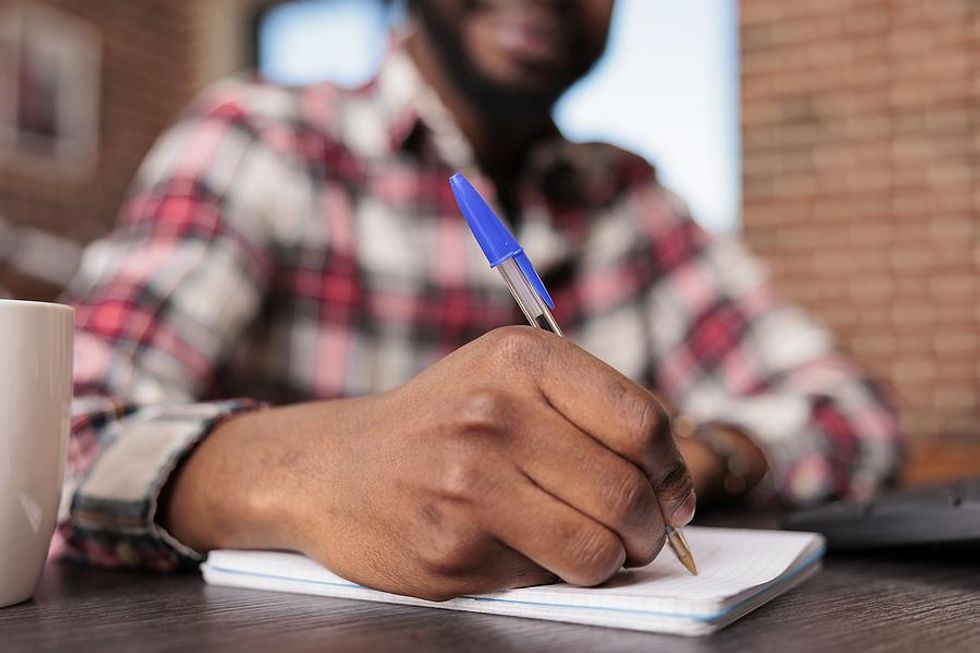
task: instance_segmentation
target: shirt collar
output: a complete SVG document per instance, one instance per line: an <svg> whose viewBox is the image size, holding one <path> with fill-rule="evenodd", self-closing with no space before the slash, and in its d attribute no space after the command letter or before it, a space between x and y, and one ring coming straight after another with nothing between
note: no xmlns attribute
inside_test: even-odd
<svg viewBox="0 0 980 653"><path fill-rule="evenodd" d="M374 99L380 109L389 140L389 145L393 151L404 147L411 136L419 129L426 129L430 134L439 153L451 166L461 169L471 169L475 167L475 159L470 145L452 117L435 92L425 81L400 39L396 37L374 81Z"/></svg>
<svg viewBox="0 0 980 653"><path fill-rule="evenodd" d="M372 83L371 99L380 112L381 127L385 130L390 151L401 150L418 130L423 130L443 161L451 168L462 171L492 196L493 190L478 167L470 144L434 90L426 82L404 46L404 37L395 36L378 74ZM649 169L639 160L615 148L600 144L577 144L566 140L557 127L552 126L554 137L543 142L529 154L522 176L523 194L530 200L544 201L552 210L563 207L583 208L607 203L619 193L623 168L632 169L639 163L643 173Z"/></svg>

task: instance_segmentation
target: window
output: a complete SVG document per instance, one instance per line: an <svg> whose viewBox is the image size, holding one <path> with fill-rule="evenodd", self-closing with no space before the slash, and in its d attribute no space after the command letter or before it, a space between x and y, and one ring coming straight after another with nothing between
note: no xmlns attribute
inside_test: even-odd
<svg viewBox="0 0 980 653"><path fill-rule="evenodd" d="M687 200L699 221L709 229L729 232L737 227L740 201L739 182L737 0L688 0L682 1L618 0L607 52L590 75L569 91L556 108L555 119L566 135L573 140L605 140L630 149L656 163L662 181ZM263 75L284 83L301 83L327 79L350 87L370 79L384 55L391 12L384 0L296 0L273 5L261 14L257 23L257 66Z"/></svg>
<svg viewBox="0 0 980 653"><path fill-rule="evenodd" d="M257 68L263 76L280 83L298 84L327 80L349 87L356 86L369 80L377 69L387 46L389 19L388 3L378 0L295 0L290 2L276 3L261 11L257 20L256 37Z"/></svg>

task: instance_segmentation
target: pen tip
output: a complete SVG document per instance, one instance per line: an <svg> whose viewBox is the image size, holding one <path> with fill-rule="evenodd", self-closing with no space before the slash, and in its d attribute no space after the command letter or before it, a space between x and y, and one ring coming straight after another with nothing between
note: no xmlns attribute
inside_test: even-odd
<svg viewBox="0 0 980 653"><path fill-rule="evenodd" d="M685 568L693 575L696 576L698 575L697 567L692 557L688 556L680 559Z"/></svg>
<svg viewBox="0 0 980 653"><path fill-rule="evenodd" d="M668 543L678 559L682 564L692 575L697 576L698 572L694 558L686 539L680 530L670 529L668 532Z"/></svg>

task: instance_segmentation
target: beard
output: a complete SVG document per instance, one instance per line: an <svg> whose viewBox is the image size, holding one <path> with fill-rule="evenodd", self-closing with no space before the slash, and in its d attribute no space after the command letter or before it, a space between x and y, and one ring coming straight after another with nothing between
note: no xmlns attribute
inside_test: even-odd
<svg viewBox="0 0 980 653"><path fill-rule="evenodd" d="M557 100L570 85L586 74L594 61L585 57L577 57L557 76L537 85L508 84L495 79L481 70L472 60L460 30L435 7L425 0L410 0L409 9L424 29L439 64L452 85L488 115L504 119L530 113L550 112ZM587 49L580 34L574 34L569 52L582 53Z"/></svg>

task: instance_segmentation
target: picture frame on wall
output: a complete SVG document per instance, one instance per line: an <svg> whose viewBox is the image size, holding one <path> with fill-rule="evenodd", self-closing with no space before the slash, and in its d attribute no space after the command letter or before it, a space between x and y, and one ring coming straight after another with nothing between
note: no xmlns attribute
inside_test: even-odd
<svg viewBox="0 0 980 653"><path fill-rule="evenodd" d="M0 9L0 164L18 169L82 176L94 166L98 156L101 73L101 42L98 30L82 20L58 11L31 3L16 3Z"/></svg>

